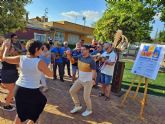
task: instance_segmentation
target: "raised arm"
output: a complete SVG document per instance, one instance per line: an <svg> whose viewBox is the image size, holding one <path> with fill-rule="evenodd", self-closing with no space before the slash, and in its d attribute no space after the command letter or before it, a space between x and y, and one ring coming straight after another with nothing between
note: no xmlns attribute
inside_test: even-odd
<svg viewBox="0 0 165 124"><path fill-rule="evenodd" d="M6 42L4 45L4 50L2 50L1 54L2 52L2 61L4 61L11 64L19 64L20 60L20 56L7 57L7 52L10 46L10 44L9 46Z"/></svg>
<svg viewBox="0 0 165 124"><path fill-rule="evenodd" d="M53 77L53 72L51 71L50 70L44 61L41 60L39 63L38 67L41 72L42 72L47 76L51 78Z"/></svg>
<svg viewBox="0 0 165 124"><path fill-rule="evenodd" d="M4 47L3 44L0 48L0 61L2 61L2 57L4 52Z"/></svg>

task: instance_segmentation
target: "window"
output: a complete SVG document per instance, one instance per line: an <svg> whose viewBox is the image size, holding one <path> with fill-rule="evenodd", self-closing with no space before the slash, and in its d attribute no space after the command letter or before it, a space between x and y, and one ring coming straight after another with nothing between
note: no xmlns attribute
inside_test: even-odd
<svg viewBox="0 0 165 124"><path fill-rule="evenodd" d="M55 34L54 40L56 41L63 42L64 40L64 33L62 32L57 31Z"/></svg>
<svg viewBox="0 0 165 124"><path fill-rule="evenodd" d="M46 40L46 34L42 34L34 33L34 40L40 41L41 42L45 42Z"/></svg>
<svg viewBox="0 0 165 124"><path fill-rule="evenodd" d="M79 42L80 37L78 36L80 35L70 34L68 36L68 40L69 44L77 44L75 43Z"/></svg>

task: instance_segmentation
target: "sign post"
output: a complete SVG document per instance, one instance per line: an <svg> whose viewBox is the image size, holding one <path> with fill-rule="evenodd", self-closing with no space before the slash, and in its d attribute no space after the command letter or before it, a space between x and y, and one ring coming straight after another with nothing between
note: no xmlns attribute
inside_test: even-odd
<svg viewBox="0 0 165 124"><path fill-rule="evenodd" d="M134 74L135 74L135 76L132 81L121 103L121 106L123 106L127 98L128 97L132 87L134 83L138 76L139 77L140 77L138 81L139 82L136 90L134 94L131 98L134 100L136 99L137 101L136 97L138 93L141 84L143 81L145 85L144 90L144 92L142 100L140 100L141 107L140 114L140 118L143 119L144 119L143 115L144 111L144 107L147 101L147 97L148 81L150 79L155 80L157 76L160 66L160 65L163 60L165 52L165 45L149 44L141 44L140 49L137 56L135 61L131 72Z"/></svg>

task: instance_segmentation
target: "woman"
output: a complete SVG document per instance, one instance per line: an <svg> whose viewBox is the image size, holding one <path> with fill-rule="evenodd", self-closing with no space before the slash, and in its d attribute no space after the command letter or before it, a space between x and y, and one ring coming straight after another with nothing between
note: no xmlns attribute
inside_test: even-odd
<svg viewBox="0 0 165 124"><path fill-rule="evenodd" d="M1 107L2 109L7 111L11 111L15 110L15 105L14 107L11 103L13 102L13 95L14 97L13 91L15 86L15 82L16 82L18 78L18 74L17 65L15 64L13 64L6 62L3 61L2 64L1 78L1 80L2 78L1 83L2 81L1 86L9 91L6 98L5 99L5 105ZM8 42L8 47L10 48L6 50L7 54L5 55L9 56L13 56L18 55L18 51L14 48L14 46L10 40L7 40L3 39L7 44ZM4 45L2 45L1 50L1 55L0 55L2 58L2 54L4 51Z"/></svg>
<svg viewBox="0 0 165 124"><path fill-rule="evenodd" d="M22 124L24 121L29 120L27 123L28 124L33 124L36 122L44 108L46 104L47 100L45 96L41 93L39 89L41 76L42 74L43 73L49 77L53 77L53 73L49 70L45 62L39 59L38 57L42 52L42 45L40 42L34 41L28 41L26 45L27 53L27 55L11 57L7 57L6 55L9 48L8 44L6 42L5 45L4 44L5 48L2 58L2 60L11 64L19 64L20 68L20 74L19 78L16 83L15 92L15 99L16 103L17 113L14 124Z"/></svg>
<svg viewBox="0 0 165 124"><path fill-rule="evenodd" d="M42 45L43 51L39 58L41 58L41 60L43 60L47 65L48 67L50 65L51 61L51 52L49 51L50 49L50 45L47 43L43 43L43 47ZM43 86L43 90L41 91L46 92L48 89L48 85L47 87L46 79L44 74L42 74L41 81L41 85Z"/></svg>

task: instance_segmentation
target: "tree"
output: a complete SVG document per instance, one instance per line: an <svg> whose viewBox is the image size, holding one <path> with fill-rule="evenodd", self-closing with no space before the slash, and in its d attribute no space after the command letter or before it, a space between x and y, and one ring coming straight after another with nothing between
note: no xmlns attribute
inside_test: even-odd
<svg viewBox="0 0 165 124"><path fill-rule="evenodd" d="M119 29L123 30L123 34L128 38L129 42L139 42L143 41L147 38L150 37L150 33L152 29L151 22L155 13L153 8L149 6L147 8L142 2L132 1L119 1L115 2L107 2L107 8L102 17L96 24L94 32L95 36L98 41L100 39L104 41L111 40L113 40L115 32Z"/></svg>
<svg viewBox="0 0 165 124"><path fill-rule="evenodd" d="M165 1L163 0L141 0L142 4L143 2L145 6L149 6L153 8L156 13L161 13L160 20L163 22L165 22Z"/></svg>
<svg viewBox="0 0 165 124"><path fill-rule="evenodd" d="M165 31L160 31L157 39L160 43L164 42L165 44Z"/></svg>
<svg viewBox="0 0 165 124"><path fill-rule="evenodd" d="M9 32L15 32L17 30L24 28L26 25L26 19L25 17L26 13L25 6L26 5L32 1L30 0L1 0L0 3L0 34L5 34Z"/></svg>

